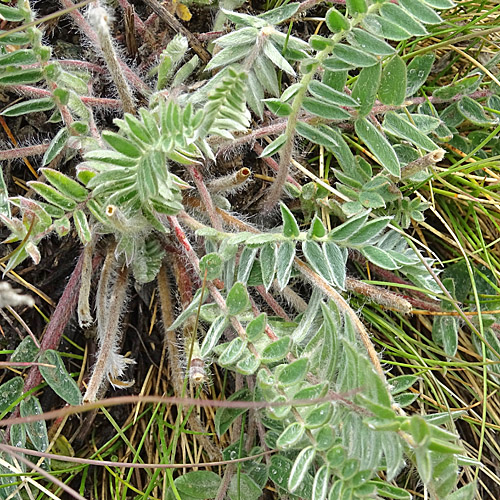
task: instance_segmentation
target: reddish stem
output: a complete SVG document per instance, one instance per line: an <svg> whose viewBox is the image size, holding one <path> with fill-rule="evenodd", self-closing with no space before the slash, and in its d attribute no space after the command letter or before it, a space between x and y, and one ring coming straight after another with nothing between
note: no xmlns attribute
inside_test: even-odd
<svg viewBox="0 0 500 500"><path fill-rule="evenodd" d="M201 174L197 167L193 164L187 166L188 170L190 173L195 183L198 190L198 193L201 199L210 218L213 227L218 231L222 231L222 225L220 217L217 213L210 194L204 182Z"/></svg>
<svg viewBox="0 0 500 500"><path fill-rule="evenodd" d="M272 295L268 293L263 285L260 285L255 287L259 293L272 309L277 315L289 322L291 320L285 311L277 302Z"/></svg>
<svg viewBox="0 0 500 500"><path fill-rule="evenodd" d="M118 109L122 109L122 104L120 100L114 99L104 98L100 98L84 96L79 96L83 103L95 107L102 107ZM15 86L7 86L8 89L22 94L32 96L38 97L42 97L51 96L52 92L48 91L48 90L30 86L26 85L17 85Z"/></svg>
<svg viewBox="0 0 500 500"><path fill-rule="evenodd" d="M15 149L11 149L0 151L0 160L9 160L23 158L31 156L35 156L44 154L50 145L49 143L32 146L24 147L16 147Z"/></svg>
<svg viewBox="0 0 500 500"><path fill-rule="evenodd" d="M61 340L64 330L72 315L78 301L81 274L83 261L83 252L82 252L66 286L64 291L56 306L41 342L40 352L44 352L48 349L57 349ZM30 370L24 385L24 392L28 392L41 383L42 377L37 366L33 366ZM92 266L94 271L102 260L99 255L93 258Z"/></svg>
<svg viewBox="0 0 500 500"><path fill-rule="evenodd" d="M275 171L278 172L279 170L279 165L275 160L270 157L265 157L261 159L270 167ZM289 174L287 177L287 181L300 189L301 189L301 185L294 179ZM261 145L257 143L256 142L253 146L253 150L258 154L260 155L262 153L263 149Z"/></svg>

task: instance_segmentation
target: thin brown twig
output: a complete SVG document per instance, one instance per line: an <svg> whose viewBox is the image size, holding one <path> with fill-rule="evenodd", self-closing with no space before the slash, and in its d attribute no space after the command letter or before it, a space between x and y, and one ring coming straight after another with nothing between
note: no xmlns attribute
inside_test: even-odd
<svg viewBox="0 0 500 500"><path fill-rule="evenodd" d="M142 403L157 403L167 405L177 405L203 407L241 409L262 409L289 406L314 406L326 402L337 402L345 404L361 414L366 415L366 410L354 404L350 400L359 390L342 394L329 391L327 396L317 399L299 399L287 401L246 401L212 400L195 398L179 397L147 396L148 395L114 397L92 402L87 402L77 406L67 406L63 408L42 413L30 415L23 417L12 417L0 420L0 427L5 427L17 424L56 419L60 417L92 411L104 407Z"/></svg>
<svg viewBox="0 0 500 500"><path fill-rule="evenodd" d="M67 462L106 467L132 468L137 469L174 469L204 467L213 467L227 465L234 463L241 463L257 459L277 452L279 450L268 450L258 454L236 459L194 463L179 463L161 464L143 463L121 462L117 461L97 460L46 453L12 446L3 444L0 448L4 448L7 451L20 452L35 456L59 460Z"/></svg>

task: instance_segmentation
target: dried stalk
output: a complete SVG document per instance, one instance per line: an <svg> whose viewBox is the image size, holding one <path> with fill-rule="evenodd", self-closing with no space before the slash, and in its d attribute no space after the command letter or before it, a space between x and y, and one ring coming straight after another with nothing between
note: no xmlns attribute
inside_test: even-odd
<svg viewBox="0 0 500 500"><path fill-rule="evenodd" d="M120 317L126 301L126 294L128 286L128 267L123 267L118 270L117 277L114 277L109 264L110 250L106 259L108 266L104 266L99 285L98 296L98 339L99 345L96 362L83 400L90 402L96 401L106 378L113 384L122 386L125 384L118 381L123 372L126 365L132 362L117 353L118 346L120 339L119 325ZM108 299L108 288L111 298Z"/></svg>

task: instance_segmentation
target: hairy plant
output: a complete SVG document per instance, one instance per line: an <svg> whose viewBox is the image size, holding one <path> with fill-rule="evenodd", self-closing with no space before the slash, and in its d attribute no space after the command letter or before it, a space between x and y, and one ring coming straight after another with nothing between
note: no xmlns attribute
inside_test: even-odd
<svg viewBox="0 0 500 500"><path fill-rule="evenodd" d="M495 112L500 110L499 85L486 64L445 87L426 83L434 63L434 53L406 50L416 37L425 37L442 23L439 10L454 8L452 0L349 0L324 12L325 30L304 41L292 31L307 3L284 4L257 16L223 9L219 10L235 28L216 39L214 54L201 76L198 55L184 62L191 40L177 34L159 55L154 90L125 70L110 34L108 11L98 5L88 6L87 21L77 11L72 14L102 57L117 89L124 116L114 119L115 130L101 130L92 106L117 103L89 95L89 76L83 65L75 70L54 59L38 28L33 25L15 33L0 33L0 46L14 44L21 48L0 55L0 85L10 90L35 96L6 108L2 114L8 117L53 110L51 121L61 126L44 153L40 178L27 183L31 191L24 196L3 196L5 184L1 176L0 219L12 233L4 243L18 244L5 258L7 274L29 257L37 264L41 257L39 247L49 234L68 237L73 226L82 245L78 312L81 327L88 327L94 322L89 299L92 289L93 256L100 245L107 249L96 292L97 356L83 399L93 402L105 393L108 382L115 387L128 387L124 371L134 361L120 354L121 318L126 308L129 277L139 283L151 283L168 264L177 280L184 311L164 327L170 334L183 326L185 379L172 366L176 394L204 382L209 359L244 385L229 399L272 403L263 411L246 414L244 409L219 409L214 420L219 438L232 429L234 443L223 451L224 458L242 457L270 449L278 450L265 464L252 458L232 476L231 468L223 479L208 471L191 472L172 481L166 498L258 498L270 480L280 496L318 499L357 498L412 498L397 476L405 466L414 467L431 498L472 499L475 484L456 490L459 466L470 464L457 434L450 413L407 414L404 409L416 399L410 389L419 379L415 376L394 377L390 384L366 328L349 302L353 294L404 315L441 293L443 311L452 312L456 306L453 281L438 281L435 259L422 254L406 231L412 223L423 221L428 204L418 196L418 186L432 179L434 166L444 158L444 144L456 145L462 141L458 127L465 121L485 127L497 122ZM282 223L279 229L253 226L232 213L228 193L237 191L250 175L249 167L205 183L208 164L222 154L229 155L241 144L272 136L259 155L278 171L261 207L266 214L279 205ZM81 401L80 393L55 350L40 350L24 341L11 358L17 360L45 359L65 373L63 388L45 366L41 374L58 395L73 405ZM303 168L294 158L297 143L318 149L323 175L302 186L289 177L291 164ZM361 262L389 281L408 286L408 296L350 278L348 269ZM448 356L455 355L459 323L456 317L444 316L435 320L433 334ZM22 424L11 430L10 441L45 452L47 431ZM15 384L4 410L22 397L21 416L41 412L37 398L23 394L23 379L18 376L0 387ZM35 19L28 2L20 0L17 7L0 6L0 14L9 21L29 23ZM159 284L163 321L172 317L168 287ZM65 161L81 156L74 176L65 166ZM0 478L10 495L19 495L6 477ZM294 198L301 210L293 213L289 199ZM278 300L283 297L292 304L284 310ZM266 128L251 121L256 120L267 118ZM298 296L297 284L310 296ZM287 34L279 28L288 22ZM199 325L207 330L199 337Z"/></svg>

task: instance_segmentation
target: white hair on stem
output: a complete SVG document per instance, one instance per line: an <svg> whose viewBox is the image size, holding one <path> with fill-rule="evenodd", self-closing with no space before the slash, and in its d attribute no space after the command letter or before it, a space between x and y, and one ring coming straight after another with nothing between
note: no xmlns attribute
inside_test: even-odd
<svg viewBox="0 0 500 500"><path fill-rule="evenodd" d="M83 401L96 401L100 390L106 379L115 387L127 387L134 383L120 380L127 366L136 361L126 358L118 353L120 337L121 337L119 328L120 318L127 301L128 275L128 268L124 266L115 272L116 261L114 257L115 245L110 245L101 273L97 296L97 333L98 347L97 358Z"/></svg>
<svg viewBox="0 0 500 500"><path fill-rule="evenodd" d="M115 50L109 28L110 17L106 9L99 7L89 7L87 14L89 22L96 32L103 55L114 82L117 88L122 103L124 112L135 114L135 105L131 90L127 81L124 76L119 63L117 54Z"/></svg>

